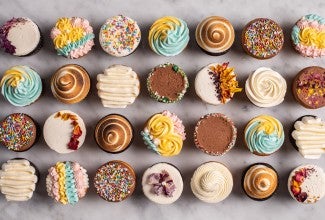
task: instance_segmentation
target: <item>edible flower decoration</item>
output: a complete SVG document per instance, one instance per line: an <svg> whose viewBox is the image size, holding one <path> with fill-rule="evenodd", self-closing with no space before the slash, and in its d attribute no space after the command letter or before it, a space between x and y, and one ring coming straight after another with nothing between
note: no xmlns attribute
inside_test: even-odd
<svg viewBox="0 0 325 220"><path fill-rule="evenodd" d="M160 173L152 173L148 178L148 184L152 185L152 191L157 195L164 195L168 197L172 197L173 195L173 193L176 189L176 187L168 172L165 170L164 170Z"/></svg>

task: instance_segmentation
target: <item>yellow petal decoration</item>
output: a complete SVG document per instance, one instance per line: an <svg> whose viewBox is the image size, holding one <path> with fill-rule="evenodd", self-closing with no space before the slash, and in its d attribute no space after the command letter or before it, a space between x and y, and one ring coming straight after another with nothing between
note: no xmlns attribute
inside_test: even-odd
<svg viewBox="0 0 325 220"><path fill-rule="evenodd" d="M320 49L321 49L325 48L325 31L318 30L310 27L307 27L302 30L299 35L299 39L302 45L309 46L314 46Z"/></svg>
<svg viewBox="0 0 325 220"><path fill-rule="evenodd" d="M173 156L179 154L182 148L183 141L182 140L181 136L174 134L169 134L160 139L160 142L158 146L158 152L163 156Z"/></svg>
<svg viewBox="0 0 325 220"><path fill-rule="evenodd" d="M161 114L157 114L150 118L150 119L148 122L148 127L147 125L150 134L155 138L161 139L162 138L168 134L172 133L173 131L173 124L172 120L168 117Z"/></svg>

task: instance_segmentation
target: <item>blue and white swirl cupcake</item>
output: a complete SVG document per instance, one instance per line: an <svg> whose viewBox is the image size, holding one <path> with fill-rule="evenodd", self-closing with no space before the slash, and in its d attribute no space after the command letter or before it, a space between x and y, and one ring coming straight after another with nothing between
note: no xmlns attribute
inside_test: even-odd
<svg viewBox="0 0 325 220"><path fill-rule="evenodd" d="M40 96L42 92L42 81L40 77L36 71L27 66L14 66L5 72L0 82L1 92L5 99L11 103L12 105L21 107L30 105L36 101Z"/></svg>
<svg viewBox="0 0 325 220"><path fill-rule="evenodd" d="M189 41L189 30L187 26L186 22L181 19L171 16L167 16L159 19L154 22L149 31L148 41L150 46L153 51L159 55L168 56L173 56L177 55L183 51L186 47Z"/></svg>

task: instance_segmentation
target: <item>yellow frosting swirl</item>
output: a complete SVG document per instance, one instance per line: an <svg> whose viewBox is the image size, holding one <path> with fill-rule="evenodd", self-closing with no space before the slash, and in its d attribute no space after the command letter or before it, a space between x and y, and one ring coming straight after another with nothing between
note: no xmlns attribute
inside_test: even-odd
<svg viewBox="0 0 325 220"><path fill-rule="evenodd" d="M62 32L66 32L65 31L72 28L72 25L69 18L63 17L64 18L59 18L55 26L57 28Z"/></svg>
<svg viewBox="0 0 325 220"><path fill-rule="evenodd" d="M22 72L21 72L16 69L12 68L12 69L7 70L4 75L3 78L3 79L0 84L1 87L3 83L3 82L6 77L6 76L10 76L10 77L7 82L7 84L11 86L12 87L17 87L18 85L24 77L23 77ZM29 75L26 75L25 77L30 78Z"/></svg>
<svg viewBox="0 0 325 220"><path fill-rule="evenodd" d="M56 165L56 170L59 176L58 180L59 186L59 194L60 198L59 201L63 204L67 204L68 202L67 195L66 197L65 182L65 164L61 162L58 162Z"/></svg>
<svg viewBox="0 0 325 220"><path fill-rule="evenodd" d="M325 48L325 32L310 27L306 27L301 31L299 35L299 39L301 43L302 44L306 46L314 46L321 49L324 48Z"/></svg>
<svg viewBox="0 0 325 220"><path fill-rule="evenodd" d="M271 134L276 131L278 131L278 136L281 137L283 130L281 125L278 120L277 120L273 117L266 115L262 115L258 117L260 121L260 124L257 130L259 132L264 131L265 133L270 135ZM252 121L253 124L256 121Z"/></svg>
<svg viewBox="0 0 325 220"><path fill-rule="evenodd" d="M148 128L149 132L154 138L158 138L159 139L173 132L173 124L172 120L168 117L161 114L157 114L150 118L150 119L148 122Z"/></svg>
<svg viewBox="0 0 325 220"><path fill-rule="evenodd" d="M161 139L159 144L158 147L158 151L161 155L166 156L171 156L179 154L182 148L182 142L183 144L182 138L181 136L174 134L168 134Z"/></svg>

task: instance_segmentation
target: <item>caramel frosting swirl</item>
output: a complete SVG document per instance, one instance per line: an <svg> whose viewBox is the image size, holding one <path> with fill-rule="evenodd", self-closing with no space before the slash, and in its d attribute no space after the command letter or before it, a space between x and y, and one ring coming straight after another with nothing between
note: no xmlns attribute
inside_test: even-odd
<svg viewBox="0 0 325 220"><path fill-rule="evenodd" d="M226 19L222 17L214 16L210 16L212 17L208 17L198 24L195 34L198 45L204 50L211 53L222 53L228 50L232 45L234 41L235 37L234 29L231 23Z"/></svg>
<svg viewBox="0 0 325 220"><path fill-rule="evenodd" d="M82 67L78 65L72 64L67 65L63 66L56 71L52 77L51 82L51 89L54 96L56 98L60 101L67 104L71 104L76 103L81 101L88 95L90 88L90 78L86 70Z"/></svg>
<svg viewBox="0 0 325 220"><path fill-rule="evenodd" d="M95 130L95 138L98 145L104 150L111 153L116 153L120 152L124 150L131 144L133 137L133 130L132 126L128 120L124 117L120 115L116 114L110 114L101 119L98 123Z"/></svg>

